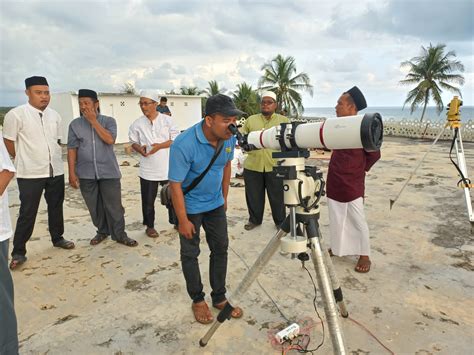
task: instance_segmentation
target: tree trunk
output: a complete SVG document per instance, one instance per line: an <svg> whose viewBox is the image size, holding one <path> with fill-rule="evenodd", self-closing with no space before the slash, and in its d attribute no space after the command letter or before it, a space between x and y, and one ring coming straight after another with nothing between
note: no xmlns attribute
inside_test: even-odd
<svg viewBox="0 0 474 355"><path fill-rule="evenodd" d="M427 105L429 97L429 90L426 92L424 105L422 113L420 120L421 123L423 120Z"/></svg>

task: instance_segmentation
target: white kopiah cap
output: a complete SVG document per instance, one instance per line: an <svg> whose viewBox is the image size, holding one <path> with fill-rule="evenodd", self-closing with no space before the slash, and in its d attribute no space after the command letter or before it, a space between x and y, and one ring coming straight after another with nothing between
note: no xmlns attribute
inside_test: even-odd
<svg viewBox="0 0 474 355"><path fill-rule="evenodd" d="M142 90L140 93L140 97L144 97L152 100L156 102L160 101L159 100L159 95L157 90Z"/></svg>
<svg viewBox="0 0 474 355"><path fill-rule="evenodd" d="M276 99L276 94L274 92L270 91L266 91L264 92L263 92L261 97L263 98L265 97L269 97L273 99L274 101L278 101Z"/></svg>

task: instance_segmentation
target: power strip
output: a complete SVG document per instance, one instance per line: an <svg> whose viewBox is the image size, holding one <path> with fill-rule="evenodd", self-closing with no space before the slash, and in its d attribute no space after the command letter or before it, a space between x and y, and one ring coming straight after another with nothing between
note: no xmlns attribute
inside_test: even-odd
<svg viewBox="0 0 474 355"><path fill-rule="evenodd" d="M286 341L291 340L298 336L300 331L300 328L298 324L294 323L279 332L275 335L276 340L281 344L285 342Z"/></svg>

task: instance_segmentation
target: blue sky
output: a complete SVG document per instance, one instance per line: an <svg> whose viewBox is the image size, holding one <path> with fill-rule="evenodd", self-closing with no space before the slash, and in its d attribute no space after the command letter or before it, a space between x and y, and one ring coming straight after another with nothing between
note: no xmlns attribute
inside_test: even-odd
<svg viewBox="0 0 474 355"><path fill-rule="evenodd" d="M99 0L72 1L30 0L0 0L0 106L11 106L25 102L23 78L33 75L43 75L48 78L52 92L76 91L80 88L89 88L104 92L117 92L125 82L132 82L138 89L155 88L164 91L186 86L205 88L209 80L217 80L220 85L230 91L244 81L256 88L261 72L261 66L278 54L294 56L298 70L308 74L314 87L314 96L304 95L304 106L309 107L333 106L341 92L356 84L363 90L370 106L401 106L409 88L397 84L406 74L399 63L420 54L421 47L444 42L464 64L466 81L462 91L465 105L474 105L474 15L474 2L470 0L405 0L257 1L247 0L235 1ZM448 103L452 94L445 91L442 99Z"/></svg>

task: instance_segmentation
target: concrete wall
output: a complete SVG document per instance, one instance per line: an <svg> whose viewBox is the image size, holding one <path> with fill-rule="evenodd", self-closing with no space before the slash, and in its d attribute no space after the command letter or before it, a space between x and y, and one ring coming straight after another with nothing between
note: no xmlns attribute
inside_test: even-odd
<svg viewBox="0 0 474 355"><path fill-rule="evenodd" d="M172 114L174 121L180 130L184 130L193 124L197 122L202 118L201 107L201 97L196 96L167 95L168 102L168 106Z"/></svg>
<svg viewBox="0 0 474 355"><path fill-rule="evenodd" d="M77 95L70 93L59 93L57 94L52 94L50 103L49 107L57 111L61 115L62 119L62 132L61 144L67 144L68 128L70 123L74 118L79 116L79 108L77 102Z"/></svg>
<svg viewBox="0 0 474 355"><path fill-rule="evenodd" d="M130 126L133 122L135 120L142 115L142 113L138 104L139 98L134 95L120 95L115 96L105 95L99 95L99 98L101 113L107 116L110 116L115 118L117 122L117 134L116 143L125 143L129 141L128 136L128 131Z"/></svg>
<svg viewBox="0 0 474 355"><path fill-rule="evenodd" d="M103 94L99 93L100 109L102 114L116 118L117 124L117 136L116 143L128 143L128 130L133 121L142 115L139 105L139 96L128 94ZM201 97L195 96L167 95L169 108L172 113L172 117L180 130L184 130L197 122L201 120ZM53 93L51 99L50 107L59 112L62 118L63 132L63 136L61 140L63 144L67 143L67 136L69 124L72 120L80 115L79 111L77 93Z"/></svg>

